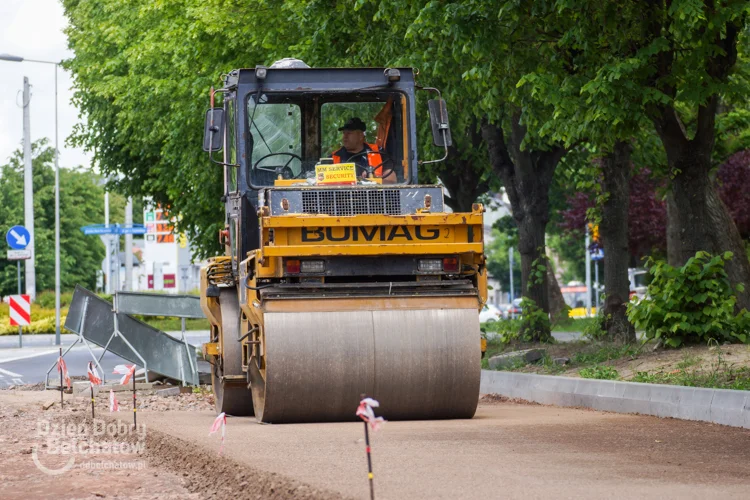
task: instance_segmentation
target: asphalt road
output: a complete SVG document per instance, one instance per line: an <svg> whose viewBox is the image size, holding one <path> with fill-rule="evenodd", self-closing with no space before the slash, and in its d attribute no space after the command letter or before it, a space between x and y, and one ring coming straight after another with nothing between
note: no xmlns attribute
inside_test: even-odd
<svg viewBox="0 0 750 500"><path fill-rule="evenodd" d="M18 336L0 336L0 387L6 387L11 385L30 384L44 382L47 370L56 363L59 353L59 348L54 345L54 335L26 335L24 339L24 348L17 348ZM92 358L88 349L79 343L64 356L70 376L86 376L88 363ZM116 365L130 362L108 351L101 360L101 364L105 377L109 377ZM195 332L187 332L186 337L189 343L193 345L199 345L208 340L208 331L199 331ZM63 351L76 340L76 335L63 335L61 339ZM103 349L90 344L93 352L97 359L101 356ZM54 369L50 374L53 385L55 380L59 380L59 374ZM179 332L167 332L174 336L179 336Z"/></svg>

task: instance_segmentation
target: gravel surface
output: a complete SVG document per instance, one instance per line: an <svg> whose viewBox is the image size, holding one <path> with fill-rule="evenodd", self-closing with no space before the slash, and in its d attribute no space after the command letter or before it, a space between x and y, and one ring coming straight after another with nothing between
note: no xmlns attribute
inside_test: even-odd
<svg viewBox="0 0 750 500"><path fill-rule="evenodd" d="M705 423L524 404L490 396L482 401L474 420L388 422L378 433L371 433L376 499L493 498L697 498L746 498L750 482L750 431ZM37 420L55 418L76 423L87 421L89 408L85 400L77 400L60 411L58 401L47 410L41 409L60 397L51 391L0 391L0 472L4 498L233 498L313 499L324 498L369 498L362 423L259 425L251 418L229 418L223 454L219 456L220 437L207 433L215 417L208 394L189 394L167 398L143 396L138 422L147 428L143 457L148 467L139 471L98 471L74 469L62 476L48 476L39 472L30 456ZM116 417L126 423L133 421L128 399ZM97 399L97 411L109 422L113 422L104 398ZM124 432L122 440L137 443L138 436ZM113 458L99 455L98 461Z"/></svg>

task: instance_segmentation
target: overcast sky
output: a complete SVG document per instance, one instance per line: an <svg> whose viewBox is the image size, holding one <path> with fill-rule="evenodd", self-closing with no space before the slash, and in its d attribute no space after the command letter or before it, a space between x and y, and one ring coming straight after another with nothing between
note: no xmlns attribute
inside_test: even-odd
<svg viewBox="0 0 750 500"><path fill-rule="evenodd" d="M23 88L23 76L29 77L32 95L30 116L32 141L45 137L54 145L54 66L27 62L12 62L0 61L0 164L5 163L13 151L21 146L23 127L23 118L20 93ZM72 56L72 52L68 50L66 38L62 31L67 23L59 0L0 0L0 53L6 53L32 59L59 61ZM68 73L58 68L59 139L60 149L60 166L67 167L82 165L89 166L91 156L82 150L66 146L66 139L71 134L73 126L79 121L78 111L71 102L72 94L72 81Z"/></svg>

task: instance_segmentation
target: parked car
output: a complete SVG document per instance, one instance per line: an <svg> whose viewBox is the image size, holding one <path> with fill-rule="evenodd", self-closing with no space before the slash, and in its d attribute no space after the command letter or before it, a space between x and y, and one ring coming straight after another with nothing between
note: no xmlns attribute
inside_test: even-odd
<svg viewBox="0 0 750 500"><path fill-rule="evenodd" d="M508 319L510 315L509 310L513 307L512 304L508 303L498 304L498 309L499 309L501 313L501 317L504 319Z"/></svg>
<svg viewBox="0 0 750 500"><path fill-rule="evenodd" d="M521 305L522 298L516 298L508 307L505 313L505 319L511 319L518 318L521 314L522 310Z"/></svg>
<svg viewBox="0 0 750 500"><path fill-rule="evenodd" d="M630 285L629 299L633 302L638 303L646 297L647 293L649 278L649 274L648 270L640 268L628 268L628 274Z"/></svg>
<svg viewBox="0 0 750 500"><path fill-rule="evenodd" d="M493 304L487 303L479 314L480 323L488 322L492 321L496 321L502 318L502 314L500 310L495 306Z"/></svg>

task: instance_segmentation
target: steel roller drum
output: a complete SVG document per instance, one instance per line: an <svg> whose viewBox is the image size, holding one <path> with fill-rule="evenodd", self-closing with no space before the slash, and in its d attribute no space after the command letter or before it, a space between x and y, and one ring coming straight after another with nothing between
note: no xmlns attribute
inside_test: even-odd
<svg viewBox="0 0 750 500"><path fill-rule="evenodd" d="M334 312L277 312L264 314L266 365L265 382L253 362L249 368L257 420L272 423L339 421L353 420L362 393L378 400L381 405L377 413L390 420L472 418L478 403L481 367L480 333L477 309L369 310Z"/></svg>

